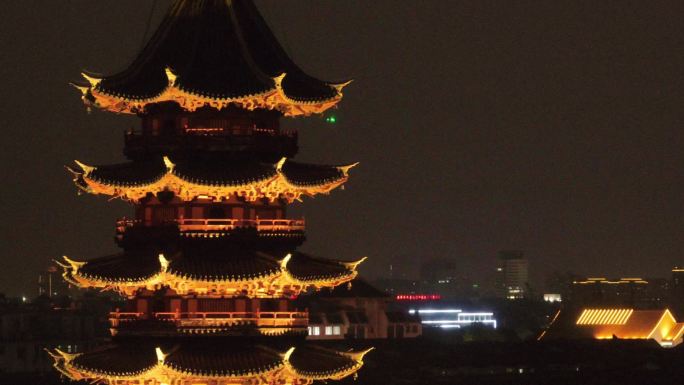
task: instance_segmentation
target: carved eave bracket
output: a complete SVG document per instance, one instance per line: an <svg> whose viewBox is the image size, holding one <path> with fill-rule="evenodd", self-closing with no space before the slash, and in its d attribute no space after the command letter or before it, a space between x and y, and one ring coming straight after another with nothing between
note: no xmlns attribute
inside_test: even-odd
<svg viewBox="0 0 684 385"><path fill-rule="evenodd" d="M94 174L97 168L75 160L78 169L66 167L72 173L74 182L81 191L96 195L100 194L129 201L136 202L150 194L165 191L172 191L183 200L190 201L201 195L214 197L218 199L234 196L241 197L248 201L255 201L261 198L265 198L273 201L283 199L290 203L301 200L302 196L312 197L318 194L328 194L348 181L350 168L355 167L358 163L336 167L342 176L333 180L308 185L301 185L293 183L282 170L287 158L283 159L273 166L275 172L270 175L246 184L232 185L223 186L214 184L204 184L195 182L177 172L174 163L167 157L163 157L166 171L150 182L119 184L98 179Z"/></svg>
<svg viewBox="0 0 684 385"><path fill-rule="evenodd" d="M285 295L297 295L309 289L333 288L339 285L352 281L358 274L357 267L365 258L355 262L333 262L345 267L346 273L326 278L299 278L291 272L288 265L292 257L290 253L279 262L279 269L258 277L228 277L209 280L190 277L182 273L176 272L170 267L171 262L161 253L159 257L159 271L145 278L107 278L85 273L81 271L86 262L76 262L64 257L65 262L58 262L64 269L63 277L68 282L78 287L99 289L104 291L111 290L118 292L126 296L132 297L141 290L147 290L154 291L163 287L169 288L179 295L216 293L221 295L236 296L245 294L250 297L267 298L277 297Z"/></svg>
<svg viewBox="0 0 684 385"><path fill-rule="evenodd" d="M124 95L109 91L102 85L102 79L82 73L83 77L88 85L73 85L82 93L82 99L87 106L111 112L127 114L136 114L144 111L148 105L164 102L175 102L185 110L191 112L206 106L212 107L219 110L232 106L247 110L264 109L280 111L284 116L306 116L322 113L338 104L343 96L343 89L351 82L328 84L336 91L334 96L327 99L309 101L299 100L288 95L282 87L282 82L286 74L273 78L273 87L261 93L234 97L224 97L204 94L201 90L187 90L182 85L182 80L169 67L165 71L168 83L166 87L156 95L144 97L132 95Z"/></svg>

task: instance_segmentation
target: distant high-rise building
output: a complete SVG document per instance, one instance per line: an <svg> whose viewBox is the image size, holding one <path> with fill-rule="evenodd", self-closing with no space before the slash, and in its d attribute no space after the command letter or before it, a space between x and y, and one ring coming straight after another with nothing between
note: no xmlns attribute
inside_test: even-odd
<svg viewBox="0 0 684 385"><path fill-rule="evenodd" d="M52 297L65 296L70 294L71 286L66 281L62 279L62 274L55 266L51 266L45 271L40 273L38 277L38 296L45 296L52 298Z"/></svg>
<svg viewBox="0 0 684 385"><path fill-rule="evenodd" d="M671 280L669 289L670 291L669 305L673 312L679 317L684 317L684 267L674 267L672 270Z"/></svg>
<svg viewBox="0 0 684 385"><path fill-rule="evenodd" d="M671 286L673 294L677 295L684 300L684 268L680 267L676 267L672 269L672 273Z"/></svg>
<svg viewBox="0 0 684 385"><path fill-rule="evenodd" d="M617 278L611 279L603 277L595 277L591 278L577 279L572 282L569 301L574 305L582 307L591 306L597 307L604 306L619 306L640 309L658 309L662 308L667 297L668 283L666 279L654 278Z"/></svg>
<svg viewBox="0 0 684 385"><path fill-rule="evenodd" d="M515 250L499 251L499 264L497 268L497 290L500 297L511 299L524 299L527 293L528 281L528 262L524 257L524 252Z"/></svg>

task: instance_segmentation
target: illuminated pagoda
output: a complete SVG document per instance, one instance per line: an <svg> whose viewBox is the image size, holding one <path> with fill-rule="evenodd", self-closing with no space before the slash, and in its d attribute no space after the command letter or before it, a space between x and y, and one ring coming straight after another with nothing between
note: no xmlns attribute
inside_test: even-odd
<svg viewBox="0 0 684 385"><path fill-rule="evenodd" d="M296 251L305 239L305 220L287 218L287 205L306 197L329 193L345 183L354 164L333 166L300 163L292 160L298 150L298 133L281 129L280 118L322 113L340 102L345 83L327 83L305 74L286 54L251 0L176 0L154 35L127 69L110 77L83 73L86 82L77 86L87 107L140 116L142 128L126 132L124 153L129 162L95 167L77 161L69 170L79 191L125 200L134 206L133 217L117 220L115 239L122 252L81 262L64 257L64 279L78 287L116 291L127 298L127 307L110 313L112 344L82 355L52 351L56 368L70 379L115 384L309 384L316 380L340 379L353 374L362 366L365 352L336 352L306 343L308 312L295 306L292 300L301 293L351 283L362 260L350 262L321 258Z"/></svg>

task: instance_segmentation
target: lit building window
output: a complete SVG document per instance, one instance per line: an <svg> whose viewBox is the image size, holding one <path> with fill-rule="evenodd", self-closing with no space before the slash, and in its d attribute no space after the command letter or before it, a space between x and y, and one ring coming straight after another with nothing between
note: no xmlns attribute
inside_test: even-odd
<svg viewBox="0 0 684 385"><path fill-rule="evenodd" d="M339 326L333 326L332 329L332 334L335 335L341 335L341 327Z"/></svg>
<svg viewBox="0 0 684 385"><path fill-rule="evenodd" d="M458 328L470 326L474 324L481 324L495 328L497 327L497 322L492 312L464 312L459 309L411 309L408 314L419 314L421 318L421 323L424 325L445 328Z"/></svg>
<svg viewBox="0 0 684 385"><path fill-rule="evenodd" d="M333 334L333 330L332 326L326 326L325 329L325 335L331 335Z"/></svg>
<svg viewBox="0 0 684 385"><path fill-rule="evenodd" d="M544 301L552 303L555 302L560 302L562 301L562 297L561 294L547 293L549 294L544 294Z"/></svg>

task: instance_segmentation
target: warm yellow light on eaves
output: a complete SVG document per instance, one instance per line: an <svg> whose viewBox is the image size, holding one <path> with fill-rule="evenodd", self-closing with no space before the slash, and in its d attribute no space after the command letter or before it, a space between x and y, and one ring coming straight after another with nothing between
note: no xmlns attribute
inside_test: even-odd
<svg viewBox="0 0 684 385"><path fill-rule="evenodd" d="M58 349L48 351L54 361L54 367L61 373L73 381L103 382L120 385L149 384L186 384L197 385L210 383L233 384L246 384L257 378L264 384L310 384L314 381L339 380L354 374L364 365L363 359L373 348L357 352L340 352L339 355L346 357L351 361L348 365L333 369L318 372L300 371L289 361L297 348L292 347L280 355L280 362L272 366L266 366L243 372L236 371L229 374L221 374L213 372L206 372L199 369L195 370L187 368L182 370L166 362L167 355L160 348L156 348L157 364L151 367L136 373L120 373L113 371L106 372L92 369L88 369L73 362L79 356L62 352Z"/></svg>
<svg viewBox="0 0 684 385"><path fill-rule="evenodd" d="M222 279L218 278L210 280L191 277L168 271L170 262L160 253L159 258L160 265L159 271L149 277L140 279L117 280L83 274L80 270L86 263L73 261L65 257L66 263L59 263L64 269L63 277L66 281L78 287L105 290L113 290L127 296L132 296L142 289L147 289L153 291L162 287L167 287L180 295L197 294L219 296L231 296L246 295L257 298L266 298L281 297L287 295L297 295L309 289L333 288L342 284L352 281L358 274L357 268L366 258L353 262L337 262L347 268L346 273L331 277L296 278L290 271L287 266L291 258L289 254L280 261L279 269L262 276Z"/></svg>
<svg viewBox="0 0 684 385"><path fill-rule="evenodd" d="M219 110L234 106L247 110L265 109L281 111L285 116L306 116L322 113L338 104L343 97L343 90L351 81L343 83L328 85L336 89L336 94L328 99L312 101L301 101L288 97L282 87L282 82L287 75L284 73L273 78L273 88L258 94L233 97L224 97L213 95L206 95L201 92L193 92L185 90L178 86L178 76L167 68L165 72L167 79L167 87L157 95L146 98L136 98L123 95L115 95L107 92L100 87L101 79L82 73L83 78L89 83L89 87L76 86L81 91L83 100L86 105L117 113L136 114L144 111L147 105L165 102L175 102L187 111L193 111L206 106L215 108Z"/></svg>
<svg viewBox="0 0 684 385"><path fill-rule="evenodd" d="M274 201L278 199L284 199L291 203L295 201L300 201L302 196L314 196L318 194L328 194L333 190L345 183L349 177L349 170L359 163L336 167L342 173L338 179L305 186L296 185L290 182L281 170L286 158L274 165L276 172L273 176L238 185L227 185L203 184L190 180L175 172L175 164L167 157L163 157L167 171L156 180L138 185L122 185L101 181L91 175L98 168L76 161L77 165L84 171L81 172L68 168L74 176L74 181L78 187L89 193L96 195L100 194L131 201L137 201L145 197L149 193L156 193L164 191L171 191L185 201L190 201L197 197L205 196L217 199L235 196L243 198L248 201L255 201L261 198L265 198ZM81 187L78 182L81 177L87 187Z"/></svg>

